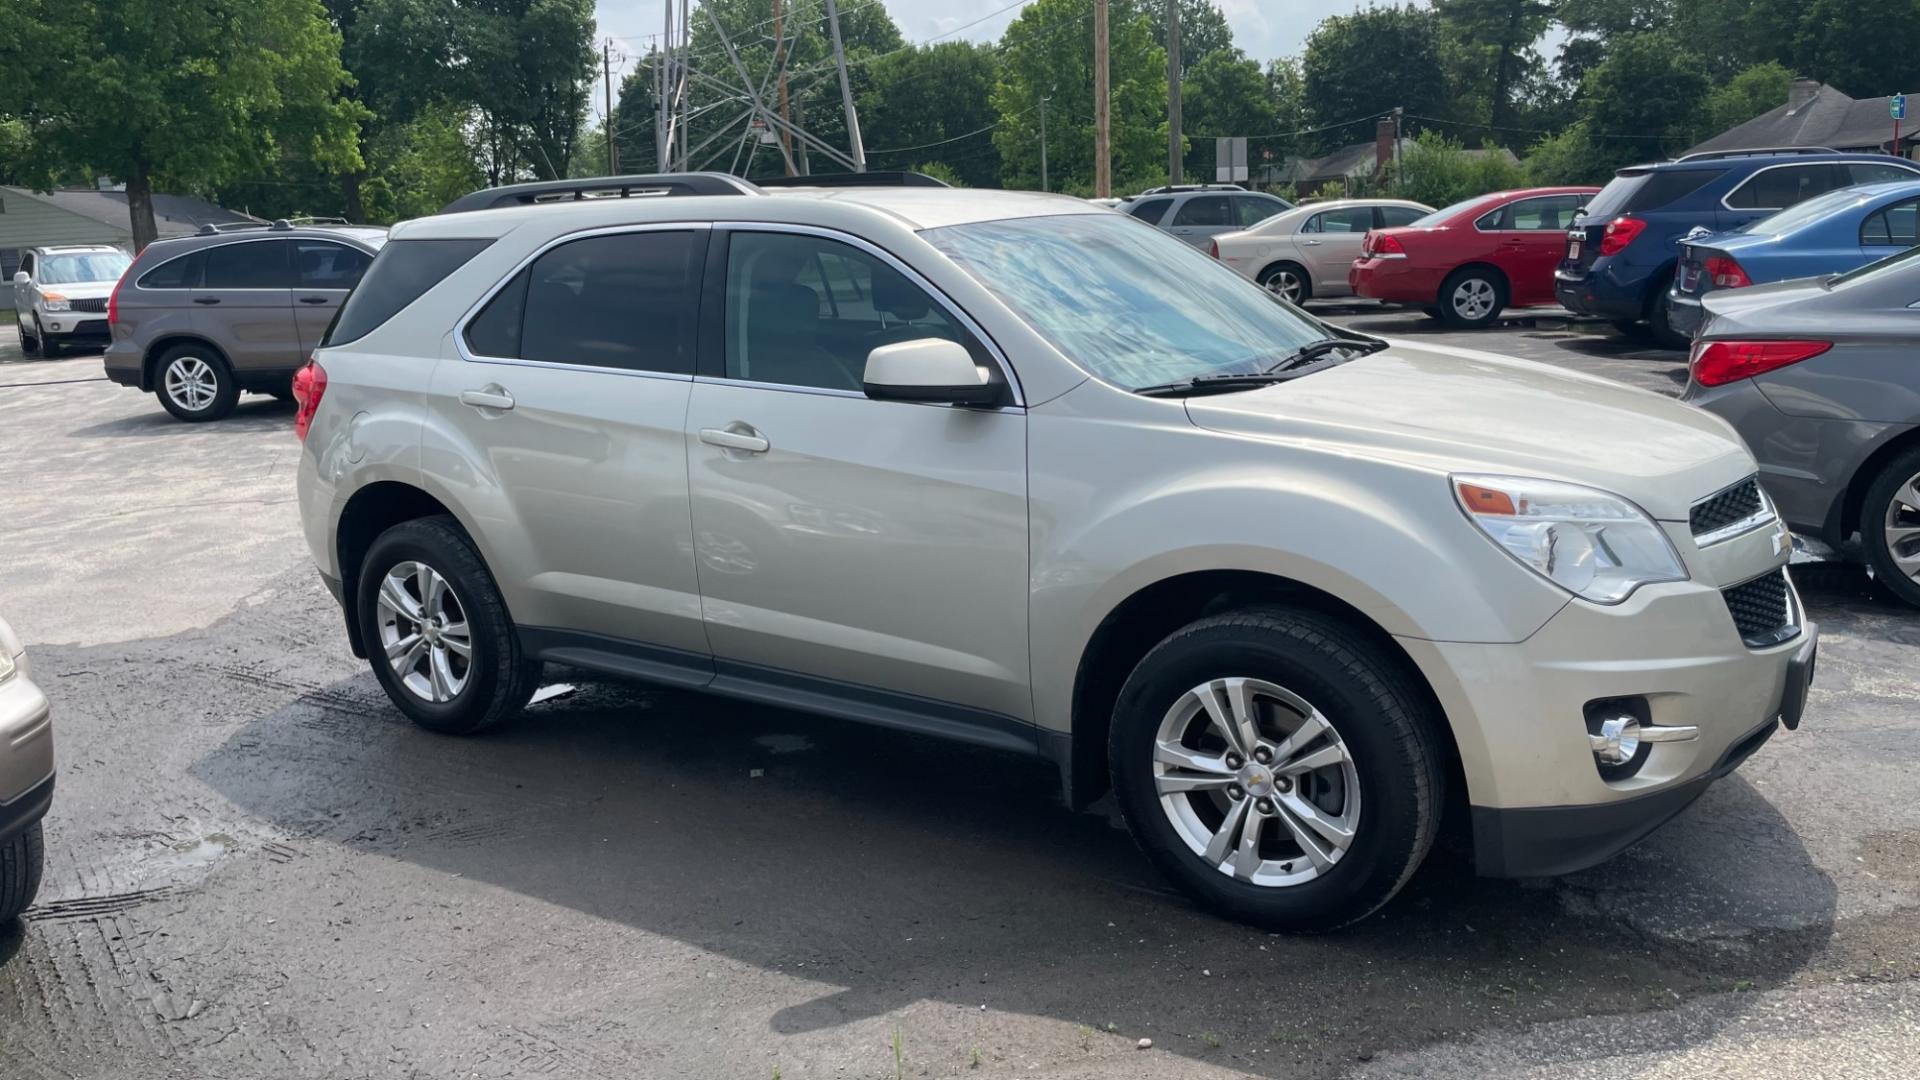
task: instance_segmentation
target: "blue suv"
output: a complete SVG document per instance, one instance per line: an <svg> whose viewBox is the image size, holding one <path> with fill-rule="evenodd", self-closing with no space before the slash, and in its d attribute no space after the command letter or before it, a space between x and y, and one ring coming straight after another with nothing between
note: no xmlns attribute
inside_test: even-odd
<svg viewBox="0 0 1920 1080"><path fill-rule="evenodd" d="M1882 154L1842 153L1816 148L1727 151L1689 155L1678 160L1623 168L1583 209L1569 232L1567 250L1555 274L1555 294L1560 303L1575 313L1606 318L1628 333L1650 333L1659 344L1684 349L1691 344L1669 326L1668 292L1682 240L1695 227L1717 232L1732 230L1823 193L1849 186L1920 178L1920 166Z"/></svg>

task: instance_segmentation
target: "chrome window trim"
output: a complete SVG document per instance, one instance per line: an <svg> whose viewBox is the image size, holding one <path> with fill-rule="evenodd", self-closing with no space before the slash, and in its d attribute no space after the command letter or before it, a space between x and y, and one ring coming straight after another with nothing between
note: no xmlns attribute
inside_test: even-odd
<svg viewBox="0 0 1920 1080"><path fill-rule="evenodd" d="M530 360L513 357L501 357L477 353L469 347L466 337L468 326L502 289L542 255L566 243L599 236L651 232L693 232L709 234L713 226L703 222L652 222L599 227L568 232L549 239L518 261L480 296L456 322L453 329L453 341L456 352L462 360L471 363L569 370L602 374L620 375L691 383L698 368L697 345L698 336L696 327L696 353L692 360L693 372L680 373L555 361ZM704 282L694 282L696 294L704 286Z"/></svg>
<svg viewBox="0 0 1920 1080"><path fill-rule="evenodd" d="M340 237L328 236L299 236L283 232L272 235L254 235L235 238L223 243L206 244L172 257L155 266L155 270L171 262L197 253L204 254L215 250L240 244L277 241L282 242L301 239L316 240L356 248L371 259L377 255L378 251L370 251ZM283 287L208 287L204 283L194 289L211 292L296 292L301 287L291 283ZM135 287L147 291L189 291L169 287L149 288L140 285L136 279ZM288 263L289 274L293 271L290 251Z"/></svg>
<svg viewBox="0 0 1920 1080"><path fill-rule="evenodd" d="M731 221L715 221L711 227L736 232L774 232L815 236L848 244L877 258L902 274L924 291L944 310L968 329L987 350L998 366L1013 396L1013 406L1025 409L1024 391L1017 374L1005 353L978 322L922 274L892 253L858 236L825 227L787 223ZM770 383L788 389L806 389ZM723 380L743 384L745 380Z"/></svg>
<svg viewBox="0 0 1920 1080"><path fill-rule="evenodd" d="M1905 169L1920 179L1920 171L1900 159L1889 156L1885 162L1826 161L1796 161L1776 163L1756 170L1722 196L1719 202L1723 208L1735 213L1774 213L1788 207L1734 207L1728 201L1732 195L1739 192L1764 173L1777 169L1825 165L1838 166L1850 166L1854 164L1885 164L1892 167ZM1841 187L1854 186L1848 184Z"/></svg>
<svg viewBox="0 0 1920 1080"><path fill-rule="evenodd" d="M1778 514L1770 497L1756 477L1749 477L1720 489L1690 504L1689 509L1712 500L1722 494L1751 482L1756 486L1762 508L1747 517L1693 537L1696 548L1704 549L1747 534L1778 520Z"/></svg>

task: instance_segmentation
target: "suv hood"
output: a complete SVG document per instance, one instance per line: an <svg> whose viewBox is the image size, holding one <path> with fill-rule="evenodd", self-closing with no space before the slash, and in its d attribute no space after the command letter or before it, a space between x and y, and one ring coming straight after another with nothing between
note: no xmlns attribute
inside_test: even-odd
<svg viewBox="0 0 1920 1080"><path fill-rule="evenodd" d="M103 298L110 296L117 283L116 281L103 281L101 282L78 282L62 284L40 284L36 286L41 295L52 293L71 299L80 299Z"/></svg>
<svg viewBox="0 0 1920 1080"><path fill-rule="evenodd" d="M1660 520L1686 521L1691 504L1756 472L1755 463L1730 426L1716 417L1660 395L1601 378L1481 352L1394 342L1391 348L1294 381L1245 392L1187 398L1188 416L1199 427L1331 452L1397 460L1438 472L1477 472L1561 480L1603 489L1626 497Z"/></svg>

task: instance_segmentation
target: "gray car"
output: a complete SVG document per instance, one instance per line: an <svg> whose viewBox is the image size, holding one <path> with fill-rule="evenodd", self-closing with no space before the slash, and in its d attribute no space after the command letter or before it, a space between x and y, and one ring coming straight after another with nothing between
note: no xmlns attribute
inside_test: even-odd
<svg viewBox="0 0 1920 1080"><path fill-rule="evenodd" d="M1712 292L1704 299L1705 320L1693 352L1685 399L1728 420L1745 439L1759 463L1763 484L1784 519L1795 529L1862 558L1893 593L1920 606L1920 370L1912 363L1920 338L1920 248L1911 250L1839 276Z"/></svg>
<svg viewBox="0 0 1920 1080"><path fill-rule="evenodd" d="M216 420L230 413L242 390L289 397L291 376L320 342L337 309L385 241L385 229L347 226L298 226L277 220L271 225L219 230L209 227L194 236L156 242L144 250L116 287L108 312L112 338L104 359L106 377L121 385L155 393L163 406L179 420L192 422Z"/></svg>
<svg viewBox="0 0 1920 1080"><path fill-rule="evenodd" d="M1190 187L1152 188L1120 209L1137 219L1157 227L1204 251L1216 235L1245 229L1291 208L1293 204L1276 196L1260 192L1253 192L1231 185L1198 185Z"/></svg>

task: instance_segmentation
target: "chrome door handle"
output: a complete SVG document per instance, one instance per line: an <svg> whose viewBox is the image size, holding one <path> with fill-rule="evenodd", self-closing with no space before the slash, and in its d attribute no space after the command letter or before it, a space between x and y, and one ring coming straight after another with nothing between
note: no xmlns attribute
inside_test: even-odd
<svg viewBox="0 0 1920 1080"><path fill-rule="evenodd" d="M755 453L766 453L770 448L769 441L749 428L745 431L711 428L702 428L699 433L700 441L724 449Z"/></svg>
<svg viewBox="0 0 1920 1080"><path fill-rule="evenodd" d="M462 391L459 395L459 400L462 404L479 408L499 410L510 410L514 408L515 402L511 395L502 389L495 387L490 389Z"/></svg>
<svg viewBox="0 0 1920 1080"><path fill-rule="evenodd" d="M1321 246L1322 241L1314 239L1307 239L1302 241L1303 246Z"/></svg>

